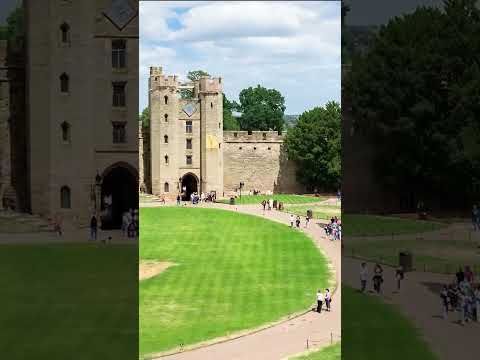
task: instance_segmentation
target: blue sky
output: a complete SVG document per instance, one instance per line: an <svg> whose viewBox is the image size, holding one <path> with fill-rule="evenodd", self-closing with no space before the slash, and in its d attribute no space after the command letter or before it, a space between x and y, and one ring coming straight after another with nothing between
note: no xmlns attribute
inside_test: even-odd
<svg viewBox="0 0 480 360"><path fill-rule="evenodd" d="M340 101L341 80L340 1L272 2L196 2L140 1L140 112L148 103L147 90L149 66L162 66L166 75L177 75L184 81L189 70L202 69L214 76L223 77L224 91L228 98L238 100L238 94L242 89L259 84L265 87L278 89L285 98L286 114L299 114L316 106L320 106L331 100Z"/></svg>

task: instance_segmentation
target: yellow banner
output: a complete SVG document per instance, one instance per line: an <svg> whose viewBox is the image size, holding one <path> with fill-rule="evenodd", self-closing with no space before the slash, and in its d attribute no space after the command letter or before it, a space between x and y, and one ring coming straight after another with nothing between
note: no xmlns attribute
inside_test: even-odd
<svg viewBox="0 0 480 360"><path fill-rule="evenodd" d="M218 147L218 141L216 136L214 135L207 135L206 142L207 142L206 145L207 149L217 149Z"/></svg>

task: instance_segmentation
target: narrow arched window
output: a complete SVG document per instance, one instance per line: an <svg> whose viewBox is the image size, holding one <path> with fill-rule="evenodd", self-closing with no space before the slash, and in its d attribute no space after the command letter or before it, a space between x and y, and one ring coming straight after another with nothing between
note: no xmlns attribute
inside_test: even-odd
<svg viewBox="0 0 480 360"><path fill-rule="evenodd" d="M61 123L62 137L62 141L65 143L70 143L71 137L71 133L70 128L71 128L69 123L64 121L64 122Z"/></svg>
<svg viewBox="0 0 480 360"><path fill-rule="evenodd" d="M165 122L168 122L168 114L165 114L164 116Z"/></svg>
<svg viewBox="0 0 480 360"><path fill-rule="evenodd" d="M168 155L165 155L165 164L168 164L169 163L169 159Z"/></svg>
<svg viewBox="0 0 480 360"><path fill-rule="evenodd" d="M211 104L211 108L213 108L213 102L211 102L210 106Z"/></svg>
<svg viewBox="0 0 480 360"><path fill-rule="evenodd" d="M61 189L60 193L61 197L61 208L68 209L72 208L71 207L71 192L69 187L67 186L63 186Z"/></svg>
<svg viewBox="0 0 480 360"><path fill-rule="evenodd" d="M70 42L70 26L66 23L64 21L64 23L60 25L61 37L61 42L65 44Z"/></svg>
<svg viewBox="0 0 480 360"><path fill-rule="evenodd" d="M168 143L168 135L165 135L164 138L164 143Z"/></svg>
<svg viewBox="0 0 480 360"><path fill-rule="evenodd" d="M170 183L166 182L164 184L164 192L167 193L169 192L169 184Z"/></svg>
<svg viewBox="0 0 480 360"><path fill-rule="evenodd" d="M164 97L164 102L166 106L168 103L168 97L166 94Z"/></svg>
<svg viewBox="0 0 480 360"><path fill-rule="evenodd" d="M68 93L69 91L69 77L66 73L62 73L60 77L60 89L62 93Z"/></svg>

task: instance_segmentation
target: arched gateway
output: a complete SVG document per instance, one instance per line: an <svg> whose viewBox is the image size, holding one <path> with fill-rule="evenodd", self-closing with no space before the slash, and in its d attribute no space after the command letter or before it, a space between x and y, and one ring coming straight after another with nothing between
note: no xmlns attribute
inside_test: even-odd
<svg viewBox="0 0 480 360"><path fill-rule="evenodd" d="M138 171L128 163L119 162L112 165L105 170L102 175L101 192L102 228L105 229L116 229L121 228L122 220L122 214L130 209L137 209L139 200L138 193Z"/></svg>
<svg viewBox="0 0 480 360"><path fill-rule="evenodd" d="M186 201L190 200L190 195L194 192L198 192L198 179L196 175L192 173L186 173L181 179L182 199Z"/></svg>

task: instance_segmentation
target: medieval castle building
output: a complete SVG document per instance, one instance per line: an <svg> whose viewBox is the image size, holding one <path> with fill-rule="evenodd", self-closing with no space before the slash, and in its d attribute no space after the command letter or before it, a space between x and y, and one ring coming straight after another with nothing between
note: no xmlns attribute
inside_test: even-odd
<svg viewBox="0 0 480 360"><path fill-rule="evenodd" d="M126 0L88 0L84 1L56 0L39 1L25 0L23 6L25 25L23 59L13 62L9 58L5 43L0 45L0 61L2 61L0 103L0 194L2 206L47 217L60 216L65 220L82 226L87 224L93 213L100 217L104 228L119 227L123 211L138 207L138 40L138 3Z"/></svg>
<svg viewBox="0 0 480 360"><path fill-rule="evenodd" d="M223 85L222 78L203 76L197 81L182 84L177 77L164 75L161 67L151 67L149 81L149 100L150 118L148 126L140 125L140 184L144 191L172 198L181 193L187 198L193 192L215 192L218 197L227 196L239 189L242 182L244 191L256 189L262 192L302 192L303 188L296 182L295 167L286 157L282 149L283 134L273 131L223 131ZM192 97L183 99L179 94L183 89L191 91Z"/></svg>

